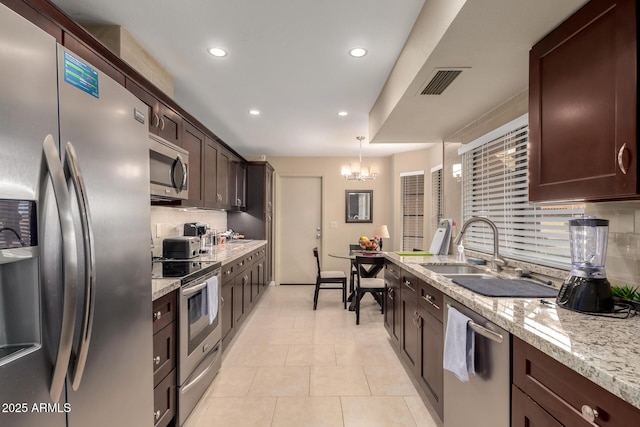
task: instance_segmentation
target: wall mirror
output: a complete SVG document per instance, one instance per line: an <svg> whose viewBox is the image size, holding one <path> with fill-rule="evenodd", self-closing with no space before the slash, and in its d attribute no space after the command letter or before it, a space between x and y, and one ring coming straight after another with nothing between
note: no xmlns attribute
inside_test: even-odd
<svg viewBox="0 0 640 427"><path fill-rule="evenodd" d="M373 190L346 190L346 208L345 223L372 223L372 206Z"/></svg>

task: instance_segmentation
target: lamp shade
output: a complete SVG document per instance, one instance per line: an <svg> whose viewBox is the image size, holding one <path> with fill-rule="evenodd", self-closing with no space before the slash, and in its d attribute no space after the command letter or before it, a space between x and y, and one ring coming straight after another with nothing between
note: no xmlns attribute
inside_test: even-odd
<svg viewBox="0 0 640 427"><path fill-rule="evenodd" d="M374 236L378 236L382 238L390 238L390 236L388 230L387 225L380 225L375 227Z"/></svg>

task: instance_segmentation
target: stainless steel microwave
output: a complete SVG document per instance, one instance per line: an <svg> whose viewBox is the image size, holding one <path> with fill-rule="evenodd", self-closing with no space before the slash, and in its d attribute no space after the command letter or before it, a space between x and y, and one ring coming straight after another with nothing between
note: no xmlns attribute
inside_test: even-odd
<svg viewBox="0 0 640 427"><path fill-rule="evenodd" d="M150 178L150 191L152 200L163 200L188 199L188 171L189 155L187 151L155 135L149 134Z"/></svg>

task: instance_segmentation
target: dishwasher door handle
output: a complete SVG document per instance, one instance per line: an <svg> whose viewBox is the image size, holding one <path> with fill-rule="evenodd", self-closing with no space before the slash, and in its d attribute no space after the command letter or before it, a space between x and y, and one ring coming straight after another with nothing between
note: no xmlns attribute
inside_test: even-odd
<svg viewBox="0 0 640 427"><path fill-rule="evenodd" d="M499 343L503 343L504 339L502 335L483 327L472 321L468 321L468 325L473 331L482 336L493 341Z"/></svg>

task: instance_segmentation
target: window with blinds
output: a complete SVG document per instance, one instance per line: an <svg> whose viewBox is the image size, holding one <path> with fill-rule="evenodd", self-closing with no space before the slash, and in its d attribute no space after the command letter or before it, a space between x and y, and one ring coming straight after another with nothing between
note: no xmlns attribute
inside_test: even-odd
<svg viewBox="0 0 640 427"><path fill-rule="evenodd" d="M432 189L431 200L432 208L431 217L433 225L433 230L436 230L443 216L443 200L442 183L443 179L442 166L432 169L431 175Z"/></svg>
<svg viewBox="0 0 640 427"><path fill-rule="evenodd" d="M528 131L528 116L523 116L501 129L498 136L494 134L490 135L491 139L485 138L462 147L460 151L463 159L463 221L475 216L485 217L496 223L500 236L500 254L506 257L568 270L570 263L568 220L584 214L584 205L567 203L551 204L536 204L528 201L528 155L527 151ZM474 223L465 233L464 244L465 248L493 254L493 235L489 227Z"/></svg>
<svg viewBox="0 0 640 427"><path fill-rule="evenodd" d="M424 232L423 228L424 222L424 171L401 174L402 231L402 250L406 251L410 251L414 249L424 249Z"/></svg>

